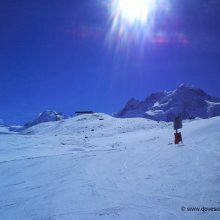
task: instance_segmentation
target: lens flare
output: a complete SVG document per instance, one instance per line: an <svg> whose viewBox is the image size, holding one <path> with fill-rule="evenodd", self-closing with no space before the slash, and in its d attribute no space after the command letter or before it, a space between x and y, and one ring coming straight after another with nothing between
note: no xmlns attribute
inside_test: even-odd
<svg viewBox="0 0 220 220"><path fill-rule="evenodd" d="M155 0L120 0L115 2L118 13L119 18L125 22L127 21L128 23L133 24L136 22L141 22L139 23L145 24L147 21L151 11L154 7L155 5Z"/></svg>
<svg viewBox="0 0 220 220"><path fill-rule="evenodd" d="M160 14L166 10L166 12L169 8L168 0L113 0L110 7L111 15L111 31L110 36L112 36L116 39L121 39L122 42L125 42L129 40L140 42L150 37L152 31L156 23L156 19L161 19Z"/></svg>

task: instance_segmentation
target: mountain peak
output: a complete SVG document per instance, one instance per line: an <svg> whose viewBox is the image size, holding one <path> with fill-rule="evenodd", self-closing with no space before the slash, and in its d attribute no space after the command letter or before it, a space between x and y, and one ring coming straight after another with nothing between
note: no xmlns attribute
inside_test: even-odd
<svg viewBox="0 0 220 220"><path fill-rule="evenodd" d="M186 89L198 89L198 88L190 84L186 83L183 83L179 85L177 89L185 88Z"/></svg>
<svg viewBox="0 0 220 220"><path fill-rule="evenodd" d="M177 89L173 91L167 92L168 91L153 93L149 96L143 101L139 101L132 105L128 102L126 106L115 116L117 117L143 117L159 121L172 121L177 115L181 115L183 119L199 117L202 118L207 118L216 116L220 115L220 99L210 96L201 89L192 85L184 83L179 85Z"/></svg>
<svg viewBox="0 0 220 220"><path fill-rule="evenodd" d="M26 129L28 127L30 127L41 123L53 121L58 121L63 119L66 117L61 113L59 113L55 111L51 110L48 110L41 112L37 118L32 121L25 124Z"/></svg>
<svg viewBox="0 0 220 220"><path fill-rule="evenodd" d="M204 96L211 97L200 88L189 84L183 83L181 84L180 84L178 88L174 91L178 92L189 93L194 93L199 96Z"/></svg>

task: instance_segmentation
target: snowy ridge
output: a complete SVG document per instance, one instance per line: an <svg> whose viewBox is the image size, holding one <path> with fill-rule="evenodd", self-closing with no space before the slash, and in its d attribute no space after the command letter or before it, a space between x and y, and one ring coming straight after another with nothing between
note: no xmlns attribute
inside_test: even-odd
<svg viewBox="0 0 220 220"><path fill-rule="evenodd" d="M9 127L3 124L0 124L0 134L9 133Z"/></svg>
<svg viewBox="0 0 220 220"><path fill-rule="evenodd" d="M8 134L9 132L10 127L4 123L4 122L1 118L0 120L0 134Z"/></svg>
<svg viewBox="0 0 220 220"><path fill-rule="evenodd" d="M114 116L123 118L130 117L143 117L159 121L173 121L174 117L178 115L181 115L183 119L196 118L196 117L203 118L208 118L218 116L220 115L220 98L211 97L202 90L196 87L190 85L182 84L174 91L166 91L152 94L143 101L133 100L135 99L130 100L122 110Z"/></svg>
<svg viewBox="0 0 220 220"><path fill-rule="evenodd" d="M113 219L122 220L126 219L130 220L139 219L186 220L190 219L199 220L219 220L219 212L192 212L182 211L182 207L219 207L220 201L220 192L219 188L220 180L219 172L220 166L220 138L219 134L220 126L220 116L209 119L199 119L185 122L182 131L184 144L178 145L173 144L173 132L172 123L157 122L142 118L120 119L103 114L94 114L92 115L81 115L73 118L55 122L42 123L27 129L20 134L6 135L0 135L0 191L1 195L0 206L1 218L5 220L54 219L68 219L108 220Z"/></svg>
<svg viewBox="0 0 220 220"><path fill-rule="evenodd" d="M53 121L59 121L65 118L65 116L60 113L57 112L52 110L47 110L39 114L39 116L34 120L30 122L26 123L24 127L27 128L28 128L41 123Z"/></svg>
<svg viewBox="0 0 220 220"><path fill-rule="evenodd" d="M109 135L112 135L120 133L133 132L134 130L147 129L159 127L158 123L154 121L145 119L146 120L140 119L119 119L115 118L103 113L96 113L92 114L85 114L74 117L67 119L55 122L49 122L37 125L24 130L20 134L26 134L49 135L79 135L83 137L86 136L94 136L94 133L98 137ZM105 131L108 131L106 135Z"/></svg>

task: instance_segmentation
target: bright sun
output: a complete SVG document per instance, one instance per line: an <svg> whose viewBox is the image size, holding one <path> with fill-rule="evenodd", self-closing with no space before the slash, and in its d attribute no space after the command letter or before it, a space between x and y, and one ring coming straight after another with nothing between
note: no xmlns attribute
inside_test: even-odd
<svg viewBox="0 0 220 220"><path fill-rule="evenodd" d="M162 16L166 14L163 12L168 12L170 7L169 0L111 0L111 6L109 7L111 16L111 30L109 36L120 41L121 42L125 43L130 40L133 42L145 42L145 40L151 38L153 35L154 28L157 23L155 22L162 20Z"/></svg>
<svg viewBox="0 0 220 220"><path fill-rule="evenodd" d="M133 24L137 22L141 23L145 23L148 21L150 14L150 13L155 6L155 1L157 0L116 0L115 3L115 8L117 12L117 15L118 19L122 20L125 22L126 21L131 24Z"/></svg>

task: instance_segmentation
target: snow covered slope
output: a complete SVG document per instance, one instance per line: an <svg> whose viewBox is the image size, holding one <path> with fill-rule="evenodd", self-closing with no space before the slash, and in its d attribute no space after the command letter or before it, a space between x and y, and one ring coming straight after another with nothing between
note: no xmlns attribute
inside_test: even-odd
<svg viewBox="0 0 220 220"><path fill-rule="evenodd" d="M190 219L199 220L219 220L220 211L190 211L186 208L196 207L220 208L220 177L219 173L220 165L220 117L208 119L202 119L184 122L184 126L182 131L184 144L178 145L173 145L173 131L171 123L161 122L160 123L142 118L119 119L103 114L94 114L92 115L83 115L61 121L44 123L34 126L19 134L5 135L0 135L0 213L1 219L8 220L52 219L95 220L101 219L134 220L144 219L155 220L186 220Z"/></svg>
<svg viewBox="0 0 220 220"><path fill-rule="evenodd" d="M167 92L167 91L152 94L143 101L139 101L134 99L131 99L122 110L122 111L115 115L116 117L120 117L124 118L129 117L143 117L159 121L173 121L174 117L181 114L183 119L199 117L200 118L208 118L218 116L220 115L220 98L211 97L202 90L193 86L182 84L175 90Z"/></svg>

